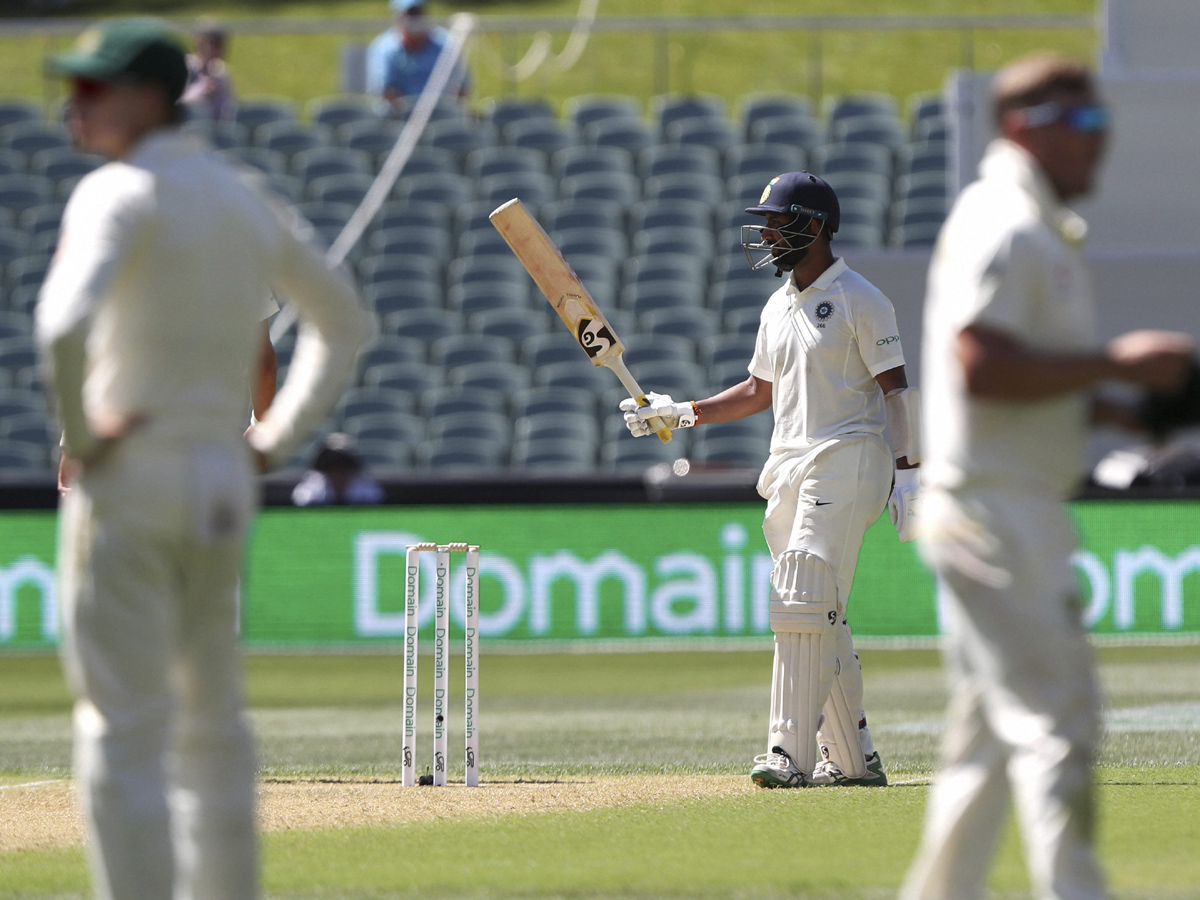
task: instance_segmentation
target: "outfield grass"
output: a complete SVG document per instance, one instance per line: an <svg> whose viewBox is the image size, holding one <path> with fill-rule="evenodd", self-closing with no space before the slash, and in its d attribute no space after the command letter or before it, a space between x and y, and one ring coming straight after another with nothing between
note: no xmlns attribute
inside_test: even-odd
<svg viewBox="0 0 1200 900"><path fill-rule="evenodd" d="M476 100L513 92L546 97L557 103L569 96L599 91L625 93L644 99L662 90L712 92L733 103L747 93L764 90L830 94L869 90L890 93L903 100L913 93L941 90L948 69L966 64L989 70L1035 48L1053 48L1088 60L1095 55L1096 34L1089 30L981 31L969 34L935 31L870 32L840 31L826 33L820 48L821 84L810 81L814 49L807 34L749 32L679 33L661 39L649 34L595 34L576 67L555 77L536 75L518 86L508 82L503 69L524 54L533 35L482 35L476 41L471 58ZM602 15L787 15L1090 14L1096 9L1095 0L859 0L850 8L837 0L809 0L801 8L788 0L761 0L750 9L731 0L604 0ZM333 34L313 36L236 36L230 55L237 85L243 96L281 95L300 103L336 92L338 49L353 36ZM382 0L256 4L248 2L176 2L172 0L126 0L109 6L125 12L153 11L185 21L214 12L226 17L277 15L330 19L379 17L381 29L387 23ZM45 83L40 74L43 56L66 46L65 38L0 39L0 93L54 99L58 85ZM574 15L576 0L453 4L434 1L430 7L437 16L468 8L483 15ZM553 48L560 51L567 35L557 35Z"/></svg>
<svg viewBox="0 0 1200 900"><path fill-rule="evenodd" d="M269 898L485 897L513 898L838 897L865 900L892 895L916 844L929 774L933 771L945 693L936 654L929 652L875 650L862 653L872 730L896 786L883 790L757 792L745 778L751 756L762 750L770 664L768 652L483 656L481 708L483 789L406 792L395 785L400 728L398 658L380 656L252 656L248 661L248 690L264 775L277 789L334 779L367 782L391 805L446 800L444 814L382 824L272 831L264 836L264 880ZM1109 726L1099 762L1100 847L1118 899L1183 900L1200 884L1200 707L1200 648L1111 648L1100 652ZM54 660L43 656L0 659L0 784L66 778L69 764L69 700ZM83 897L87 881L80 850L68 848L0 853L0 897ZM689 796L610 805L586 803L549 807L540 793L607 781L655 785L669 781L700 785ZM1001 896L1021 896L1026 883L1015 831L1008 829L992 881ZM500 791L529 796L524 806L487 806ZM13 824L0 789L0 835ZM429 728L423 730L418 748L428 752ZM484 809L459 812L476 798Z"/></svg>

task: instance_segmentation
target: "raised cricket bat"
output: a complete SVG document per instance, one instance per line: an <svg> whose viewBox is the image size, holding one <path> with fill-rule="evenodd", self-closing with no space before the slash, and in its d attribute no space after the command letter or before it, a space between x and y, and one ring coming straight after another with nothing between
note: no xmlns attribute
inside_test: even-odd
<svg viewBox="0 0 1200 900"><path fill-rule="evenodd" d="M647 405L645 395L623 361L624 347L582 282L554 243L518 199L514 198L493 211L489 218L578 342L594 365L606 367L613 371L632 397L642 406ZM670 442L672 437L670 430L661 418L653 418L649 423L663 443Z"/></svg>

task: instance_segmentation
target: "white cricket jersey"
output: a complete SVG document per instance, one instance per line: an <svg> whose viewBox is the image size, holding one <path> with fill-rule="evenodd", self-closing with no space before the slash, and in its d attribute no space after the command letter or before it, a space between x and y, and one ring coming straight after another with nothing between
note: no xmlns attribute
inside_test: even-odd
<svg viewBox="0 0 1200 900"><path fill-rule="evenodd" d="M772 456L806 451L820 442L852 435L883 435L886 424L885 401L874 376L905 364L894 309L886 296L839 258L807 288L800 292L790 278L768 299L761 316L754 355L748 369L754 376L773 383L772 406L775 422L771 445Z"/></svg>
<svg viewBox="0 0 1200 900"><path fill-rule="evenodd" d="M937 241L931 266L924 322L923 360L924 484L950 491L997 488L1062 499L1076 486L1085 465L1088 395L1083 390L1034 402L974 398L967 394L955 347L960 330L974 323L1004 332L1030 347L1061 351L1089 350L1097 346L1093 293L1081 249L1087 223L1061 204L1034 159L1015 144L999 138L991 144L980 167L981 178L962 191Z"/></svg>
<svg viewBox="0 0 1200 900"><path fill-rule="evenodd" d="M294 301L305 319L290 375L267 416L252 432L251 443L270 456L281 455L320 420L339 394L370 325L350 281L328 268L311 238L311 227L261 190L253 178L231 166L197 138L169 128L147 136L126 160L109 163L82 179L65 210L61 242L38 301L37 334L59 404L68 450L77 455L91 440L87 422L97 417L142 414L150 432L170 438L211 440L240 432L250 374L259 352L265 299L274 291Z"/></svg>

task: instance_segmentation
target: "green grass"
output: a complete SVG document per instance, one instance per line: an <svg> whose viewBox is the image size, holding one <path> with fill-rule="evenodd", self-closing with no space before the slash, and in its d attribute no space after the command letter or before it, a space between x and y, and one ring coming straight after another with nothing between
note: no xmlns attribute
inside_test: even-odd
<svg viewBox="0 0 1200 900"><path fill-rule="evenodd" d="M470 57L477 100L509 93L544 96L557 103L570 96L598 91L630 94L644 99L661 91L698 91L716 93L732 103L750 91L789 91L817 95L869 90L891 93L902 100L914 93L940 90L950 67L963 66L991 69L1031 50L1050 47L1087 60L1095 56L1096 36L1092 29L1072 30L979 31L971 34L926 30L891 32L828 31L820 46L820 81L811 80L814 48L808 34L757 32L677 33L662 39L646 34L595 34L575 68L554 77L539 74L516 86L507 81L503 67L523 56L533 35L480 35ZM346 41L364 38L334 34L311 36L236 36L229 57L242 96L282 95L300 103L336 92L338 50ZM1096 0L858 0L850 9L840 0L809 0L801 8L788 0L761 0L751 8L755 15L798 15L1091 14ZM187 21L205 13L228 17L278 15L335 19L343 17L386 19L383 0L344 0L340 2L176 2L172 0L120 0L91 6L105 12L153 12ZM45 82L40 74L44 55L65 48L67 38L0 39L0 80L4 93L54 100L58 85ZM602 15L747 15L748 7L731 0L604 0ZM575 15L576 0L541 0L537 2L481 2L463 4L431 3L434 15L468 8L483 15ZM567 35L557 35L553 49L560 50Z"/></svg>
<svg viewBox="0 0 1200 900"><path fill-rule="evenodd" d="M918 837L928 778L936 766L936 746L945 694L936 653L874 650L862 654L873 734L897 786L884 790L743 793L602 809L582 809L364 827L276 832L263 836L266 895L273 898L554 898L880 898L894 894ZM768 652L704 653L483 656L483 777L486 782L703 774L743 780L750 758L762 749L770 660ZM1200 884L1200 816L1200 650L1194 647L1103 649L1099 654L1111 719L1098 768L1101 854L1118 900L1183 900ZM400 661L388 656L262 656L247 659L247 684L264 777L398 777ZM0 784L67 777L69 768L69 699L54 658L0 656ZM0 898L83 897L88 881L80 850L0 853ZM1015 827L1008 828L991 881L999 896L1024 896L1026 881ZM461 689L459 667L452 666L452 694ZM4 794L0 791L0 831L4 828ZM428 728L418 746L427 753Z"/></svg>

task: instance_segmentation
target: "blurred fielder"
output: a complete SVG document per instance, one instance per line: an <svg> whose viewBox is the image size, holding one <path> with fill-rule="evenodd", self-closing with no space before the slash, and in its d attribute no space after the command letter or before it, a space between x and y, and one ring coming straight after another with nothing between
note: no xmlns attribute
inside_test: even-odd
<svg viewBox="0 0 1200 900"><path fill-rule="evenodd" d="M82 180L68 201L60 244L40 298L35 326L47 377L63 426L66 451L82 469L62 503L58 556L65 667L75 693L75 767L90 837L88 850L98 897L137 900L240 900L256 895L253 744L241 714L241 678L234 628L235 588L256 495L254 469L285 457L331 407L351 371L369 324L351 284L327 268L305 224L199 142L175 128L187 70L177 38L148 20L114 20L83 35L73 51L51 59L50 70L70 78L69 124L80 147L113 160ZM243 436L246 389L261 353L263 302L272 289L293 299L305 318L292 371L266 416Z"/></svg>
<svg viewBox="0 0 1200 900"><path fill-rule="evenodd" d="M774 562L769 614L775 642L768 753L756 758L750 778L762 787L801 787L813 785L884 785L888 782L862 712L863 679L846 620L846 606L864 533L888 505L902 541L911 537L918 457L915 389L908 388L894 308L883 294L833 255L831 241L839 226L840 208L834 189L817 176L802 171L773 178L750 213L765 217L765 225L743 227L742 244L753 269L771 265L791 277L766 301L747 380L707 400L676 403L667 395L648 394L646 408L631 400L622 402L626 423L635 437L653 433L647 420L660 416L671 429L736 420L772 408L775 420L770 453L757 487L767 502L763 531ZM895 452L882 435L889 424Z"/></svg>
<svg viewBox="0 0 1200 900"><path fill-rule="evenodd" d="M1182 380L1193 344L1187 336L1161 332L1131 332L1102 347L1097 344L1093 300L1081 247L1087 225L1063 204L1090 191L1105 142L1108 118L1084 65L1055 57L1035 57L1001 70L992 87L999 138L988 149L977 180L958 199L936 244L929 280L924 339L925 454L921 524L922 552L937 574L952 689L943 765L929 799L923 844L900 896L906 900L973 900L980 897L1011 790L1038 900L1101 900L1103 882L1092 848L1091 765L1099 734L1098 693L1071 558L1076 542L1063 504L1083 474L1088 421L1128 422L1129 411L1091 397L1091 387L1110 378L1167 390Z"/></svg>

